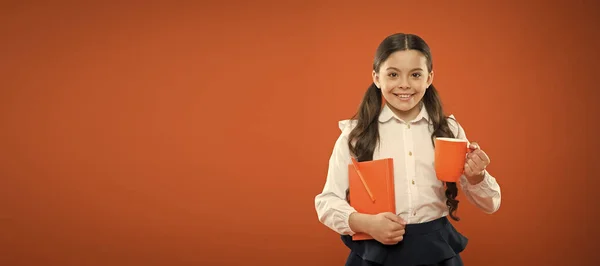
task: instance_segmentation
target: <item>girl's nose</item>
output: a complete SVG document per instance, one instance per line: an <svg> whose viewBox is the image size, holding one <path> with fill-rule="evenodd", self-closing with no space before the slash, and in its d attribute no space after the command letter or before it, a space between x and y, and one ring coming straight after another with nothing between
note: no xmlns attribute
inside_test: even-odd
<svg viewBox="0 0 600 266"><path fill-rule="evenodd" d="M410 86L406 80L402 80L402 82L401 80L398 86L401 89L409 89L410 87Z"/></svg>

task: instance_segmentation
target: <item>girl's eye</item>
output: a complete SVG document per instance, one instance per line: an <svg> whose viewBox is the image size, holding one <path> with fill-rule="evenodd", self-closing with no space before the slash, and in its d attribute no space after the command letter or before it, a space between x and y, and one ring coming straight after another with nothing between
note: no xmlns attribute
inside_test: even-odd
<svg viewBox="0 0 600 266"><path fill-rule="evenodd" d="M412 76L416 78L422 77L421 76L421 74L419 73L413 73Z"/></svg>
<svg viewBox="0 0 600 266"><path fill-rule="evenodd" d="M388 74L388 76L393 77L397 77L398 76L397 73L391 72L393 73Z"/></svg>

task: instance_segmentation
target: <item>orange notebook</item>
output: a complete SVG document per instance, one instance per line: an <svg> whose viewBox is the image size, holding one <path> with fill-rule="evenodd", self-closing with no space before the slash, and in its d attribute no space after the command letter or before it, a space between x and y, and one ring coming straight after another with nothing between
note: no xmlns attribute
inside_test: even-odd
<svg viewBox="0 0 600 266"><path fill-rule="evenodd" d="M389 212L396 213L395 198L393 167L393 158L388 158L376 160L359 162L352 158L352 163L348 166L349 174L349 197L350 205L356 209L359 213L372 214L376 214L384 212ZM363 240L374 239L370 235L363 233L357 233L351 238L354 240Z"/></svg>

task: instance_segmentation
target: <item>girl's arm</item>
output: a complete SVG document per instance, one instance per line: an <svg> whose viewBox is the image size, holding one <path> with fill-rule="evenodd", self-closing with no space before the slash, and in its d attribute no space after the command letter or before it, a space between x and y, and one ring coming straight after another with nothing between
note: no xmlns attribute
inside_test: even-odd
<svg viewBox="0 0 600 266"><path fill-rule="evenodd" d="M467 179L465 175L461 176L460 185L468 200L473 204L486 213L491 214L497 211L501 204L501 189L494 176L493 176L485 169L482 181L476 184L471 184ZM464 130L456 120L452 119L448 119L450 128L456 133L456 138L467 140L466 134Z"/></svg>
<svg viewBox="0 0 600 266"><path fill-rule="evenodd" d="M485 174L483 180L479 183L474 185L469 183L464 174L461 178L460 185L468 200L480 209L486 213L491 214L495 212L499 209L501 202L501 192L499 184L495 181L497 180L485 170Z"/></svg>
<svg viewBox="0 0 600 266"><path fill-rule="evenodd" d="M336 141L331 155L329 161L329 165L325 184L321 193L315 197L315 206L319 221L336 232L343 235L352 235L362 230L364 218L346 201L346 191L348 188L348 166L351 162L350 152L348 146L348 135L352 129L350 125L350 120L340 121L340 128L343 132ZM350 215L356 213L352 218L353 225L351 229L350 222Z"/></svg>

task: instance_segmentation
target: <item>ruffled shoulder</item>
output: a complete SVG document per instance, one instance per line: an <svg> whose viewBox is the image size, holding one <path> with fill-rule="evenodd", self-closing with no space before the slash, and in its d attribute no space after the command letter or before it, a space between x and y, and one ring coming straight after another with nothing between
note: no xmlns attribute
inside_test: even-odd
<svg viewBox="0 0 600 266"><path fill-rule="evenodd" d="M338 122L338 126L342 133L344 133L349 134L356 126L358 121L356 120L352 120L348 119L346 120L342 120Z"/></svg>

